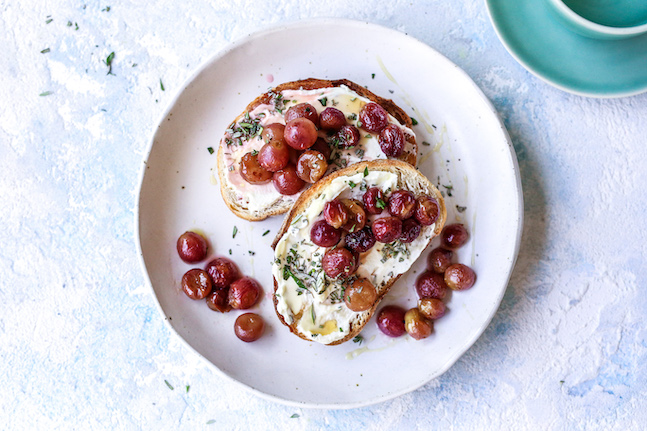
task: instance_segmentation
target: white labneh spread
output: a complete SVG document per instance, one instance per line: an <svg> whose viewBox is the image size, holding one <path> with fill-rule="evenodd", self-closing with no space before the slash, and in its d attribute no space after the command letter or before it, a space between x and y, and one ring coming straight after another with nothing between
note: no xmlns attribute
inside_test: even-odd
<svg viewBox="0 0 647 431"><path fill-rule="evenodd" d="M239 204L251 211L257 211L267 208L283 198L295 201L300 193L290 196L283 196L275 188L271 182L260 185L247 183L239 173L241 159L246 153L260 150L264 143L261 137L262 126L274 123L285 124L284 114L290 107L300 103L310 103L320 113L327 107L332 106L343 112L347 119L348 124L356 125L360 109L371 100L359 95L346 86L310 90L285 90L274 95L272 104L261 104L228 128L221 142L224 150L224 160L230 187L234 189ZM386 155L382 152L378 142L378 136L360 128L360 141L355 147L345 150L333 148L328 173L363 160L385 159ZM389 122L399 126L406 136L415 136L412 130L398 122L393 116L389 115ZM406 142L404 152L408 153L413 151L412 143ZM326 132L320 131L320 136L325 138Z"/></svg>
<svg viewBox="0 0 647 431"><path fill-rule="evenodd" d="M303 212L296 215L285 233L276 245L273 268L273 275L277 282L276 296L277 310L288 324L296 323L297 330L312 340L324 344L329 344L346 336L349 332L351 321L359 314L350 310L343 301L344 281L330 278L323 273L321 262L326 248L317 246L310 240L310 231L313 224L322 219L325 204L337 197L361 200L368 187L380 187L386 196L403 186L398 186L398 176L394 173L376 170L336 178L319 195L314 198ZM390 244L376 243L370 250L360 255L360 264L355 275L371 281L380 293L388 281L407 271L424 250L434 231L435 225L422 227L419 237L409 244L402 243L398 240ZM369 216L369 220L388 215L384 210L383 215Z"/></svg>

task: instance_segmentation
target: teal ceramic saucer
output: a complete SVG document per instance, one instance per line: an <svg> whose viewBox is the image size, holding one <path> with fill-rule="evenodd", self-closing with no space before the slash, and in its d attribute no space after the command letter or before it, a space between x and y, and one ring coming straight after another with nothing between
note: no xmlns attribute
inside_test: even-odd
<svg viewBox="0 0 647 431"><path fill-rule="evenodd" d="M545 0L486 0L489 15L498 36L506 48L515 59L529 71L550 84L565 91L580 95L592 97L619 97L635 95L647 91L647 34L624 40L601 40L591 39L572 32L558 22Z"/></svg>

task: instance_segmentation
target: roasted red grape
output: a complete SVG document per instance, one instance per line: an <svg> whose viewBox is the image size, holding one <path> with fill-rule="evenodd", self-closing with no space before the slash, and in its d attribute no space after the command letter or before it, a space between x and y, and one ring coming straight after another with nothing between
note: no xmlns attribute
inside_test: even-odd
<svg viewBox="0 0 647 431"><path fill-rule="evenodd" d="M272 178L272 173L261 166L258 160L258 153L248 152L242 158L240 164L240 174L246 181L252 184L264 184L269 182Z"/></svg>
<svg viewBox="0 0 647 431"><path fill-rule="evenodd" d="M211 310L223 313L231 310L231 306L229 305L228 296L229 288L223 288L214 290L206 297L206 301L207 305Z"/></svg>
<svg viewBox="0 0 647 431"><path fill-rule="evenodd" d="M240 273L237 266L234 262L224 257L218 257L213 259L207 264L205 269L211 278L215 289L220 289L229 287L231 283L240 277Z"/></svg>
<svg viewBox="0 0 647 431"><path fill-rule="evenodd" d="M399 238L402 232L402 221L396 217L383 217L375 220L372 225L372 231L377 241L384 243L389 243L394 241Z"/></svg>
<svg viewBox="0 0 647 431"><path fill-rule="evenodd" d="M327 162L330 159L332 151L329 144L323 139L321 138L317 138L314 145L309 148L312 150L321 152L324 156Z"/></svg>
<svg viewBox="0 0 647 431"><path fill-rule="evenodd" d="M319 115L316 110L311 104L307 103L301 103L290 107L286 112L284 118L286 124L290 121L299 118L305 118L309 120L318 128L320 125L320 120Z"/></svg>
<svg viewBox="0 0 647 431"><path fill-rule="evenodd" d="M313 224L310 233L310 237L313 243L321 247L331 247L335 245L340 241L341 237L341 231L335 228L330 225L324 220L319 220Z"/></svg>
<svg viewBox="0 0 647 431"><path fill-rule="evenodd" d="M359 278L353 282L353 284L345 289L344 296L344 301L349 309L356 312L359 312L367 310L371 308L377 299L377 291L373 284L367 278Z"/></svg>
<svg viewBox="0 0 647 431"><path fill-rule="evenodd" d="M337 229L338 229L345 225L348 221L350 216L349 211L346 207L341 201L337 199L333 199L332 201L327 202L324 208L323 214L325 219L328 224Z"/></svg>
<svg viewBox="0 0 647 431"><path fill-rule="evenodd" d="M416 291L420 299L434 298L438 299L442 299L446 296L447 286L444 280L443 275L432 271L426 271L418 276L415 283Z"/></svg>
<svg viewBox="0 0 647 431"><path fill-rule="evenodd" d="M406 332L405 325L405 310L399 306L389 305L381 309L378 314L376 319L378 327L383 333L390 337L397 337L401 336Z"/></svg>
<svg viewBox="0 0 647 431"><path fill-rule="evenodd" d="M266 143L274 143L278 142L281 143L285 143L284 134L285 129L285 125L278 123L272 123L263 127L261 135L262 140Z"/></svg>
<svg viewBox="0 0 647 431"><path fill-rule="evenodd" d="M427 226L433 224L437 219L439 215L440 209L437 201L434 199L426 195L421 195L423 196L419 196L417 200L418 204L416 208L414 216L421 224Z"/></svg>
<svg viewBox="0 0 647 431"><path fill-rule="evenodd" d="M261 316L254 313L244 313L237 317L234 326L234 330L237 337L244 342L252 342L257 340L263 335L265 327L264 319Z"/></svg>
<svg viewBox="0 0 647 431"><path fill-rule="evenodd" d="M467 231L462 224L453 224L445 226L441 234L441 242L443 246L449 249L456 249L464 245L467 241L469 236Z"/></svg>
<svg viewBox="0 0 647 431"><path fill-rule="evenodd" d="M183 261L187 263L193 263L201 261L206 257L208 246L208 244L205 238L199 234L191 231L187 231L178 238L176 246L178 254Z"/></svg>
<svg viewBox="0 0 647 431"><path fill-rule="evenodd" d="M352 199L341 199L341 203L346 207L349 216L347 222L341 227L346 231L351 233L357 231L361 229L365 226L367 219L366 214L360 202L356 200Z"/></svg>
<svg viewBox="0 0 647 431"><path fill-rule="evenodd" d="M212 290L213 284L211 279L206 271L199 269L191 269L184 274L181 282L182 288L186 295L193 299L204 299Z"/></svg>
<svg viewBox="0 0 647 431"><path fill-rule="evenodd" d="M446 307L443 301L439 299L435 298L429 298L425 299L420 299L418 302L418 308L421 314L427 318L432 320L436 320L444 316L446 311Z"/></svg>
<svg viewBox="0 0 647 431"><path fill-rule="evenodd" d="M381 214L386 205L387 200L385 198L383 193L381 189L377 187L372 187L367 190L363 196L364 207L366 212L370 214L377 215Z"/></svg>
<svg viewBox="0 0 647 431"><path fill-rule="evenodd" d="M411 337L417 340L426 338L431 334L433 326L431 321L426 318L417 308L412 308L405 313L405 330Z"/></svg>
<svg viewBox="0 0 647 431"><path fill-rule="evenodd" d="M360 125L359 126L368 131L374 133L380 133L388 124L388 113L383 107L376 103L370 102L365 105L360 109L359 116Z"/></svg>
<svg viewBox="0 0 647 431"><path fill-rule="evenodd" d="M299 156L296 167L297 175L304 181L308 183L314 183L323 177L328 167L328 164L324 155L317 151L311 150L307 150Z"/></svg>
<svg viewBox="0 0 647 431"><path fill-rule="evenodd" d="M384 154L389 157L399 157L404 151L406 141L403 132L397 125L390 124L381 130L379 137L379 144Z"/></svg>
<svg viewBox="0 0 647 431"><path fill-rule="evenodd" d="M443 274L450 265L454 253L450 250L445 249L441 247L438 247L431 251L431 252L428 256L427 265L428 269L435 271L435 272Z"/></svg>
<svg viewBox="0 0 647 431"><path fill-rule="evenodd" d="M444 279L447 285L450 289L460 291L469 289L474 285L476 278L475 272L469 267L463 264L458 263L450 266L447 269L444 274Z"/></svg>
<svg viewBox="0 0 647 431"><path fill-rule="evenodd" d="M229 288L228 299L230 306L235 309L247 309L255 305L262 293L262 289L259 283L254 279L247 277L243 277L233 282Z"/></svg>
<svg viewBox="0 0 647 431"><path fill-rule="evenodd" d="M355 126L349 125L343 125L335 135L332 140L333 145L338 148L343 149L348 149L353 147L357 145L360 139L360 135L359 131Z"/></svg>
<svg viewBox="0 0 647 431"><path fill-rule="evenodd" d="M346 124L346 119L344 113L338 109L333 107L327 107L321 112L319 117L320 121L321 128L325 130L332 130L336 131L340 129Z"/></svg>
<svg viewBox="0 0 647 431"><path fill-rule="evenodd" d="M306 118L298 117L288 122L285 127L284 138L288 145L297 150L304 150L313 146L318 137L317 133L317 129L314 123Z"/></svg>
<svg viewBox="0 0 647 431"><path fill-rule="evenodd" d="M258 162L263 168L271 172L275 172L286 166L290 159L290 148L284 140L284 126L278 123L274 123L265 127L262 133L263 139L266 143L260 150L258 156Z"/></svg>
<svg viewBox="0 0 647 431"><path fill-rule="evenodd" d="M298 176L295 165L289 164L282 169L274 173L272 180L275 187L278 192L283 195L293 195L301 191L305 184L305 182Z"/></svg>
<svg viewBox="0 0 647 431"><path fill-rule="evenodd" d="M405 220L413 216L416 209L417 203L415 196L410 191L401 189L402 190L397 190L392 193L388 200L388 209L390 214L403 220Z"/></svg>
<svg viewBox="0 0 647 431"><path fill-rule="evenodd" d="M415 219L411 218L406 220L402 223L402 232L400 237L400 241L404 243L410 243L417 239L420 234L421 230L421 226Z"/></svg>
<svg viewBox="0 0 647 431"><path fill-rule="evenodd" d="M375 245L376 241L375 237L370 227L366 225L363 229L356 231L352 233L348 233L345 238L345 242L347 247L353 251L358 253L362 253L368 251Z"/></svg>
<svg viewBox="0 0 647 431"><path fill-rule="evenodd" d="M348 248L336 248L326 251L322 259L322 267L326 275L331 278L336 278L340 276L346 277L352 275L355 271L357 267L357 258Z"/></svg>

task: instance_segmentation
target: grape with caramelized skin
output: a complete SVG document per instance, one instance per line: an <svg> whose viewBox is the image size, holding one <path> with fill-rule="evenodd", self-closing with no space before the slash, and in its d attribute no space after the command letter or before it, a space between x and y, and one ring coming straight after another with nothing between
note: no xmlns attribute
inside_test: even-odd
<svg viewBox="0 0 647 431"><path fill-rule="evenodd" d="M441 242L444 247L450 249L455 249L459 248L464 245L467 241L469 236L468 232L462 224L452 224L445 226L441 234Z"/></svg>
<svg viewBox="0 0 647 431"><path fill-rule="evenodd" d="M474 285L476 278L475 272L469 267L463 264L457 263L448 267L444 274L444 279L448 287L453 290L460 291L469 289Z"/></svg>
<svg viewBox="0 0 647 431"><path fill-rule="evenodd" d="M324 220L319 220L313 224L310 233L310 237L313 243L318 246L323 247L331 247L335 245L340 241L341 237L341 231L333 227Z"/></svg>
<svg viewBox="0 0 647 431"><path fill-rule="evenodd" d="M176 246L178 254L183 261L187 263L195 263L201 261L207 256L208 244L205 238L201 235L195 232L187 231L178 238Z"/></svg>
<svg viewBox="0 0 647 431"><path fill-rule="evenodd" d="M262 137L265 143L259 151L258 157L258 161L261 166L268 171L275 172L286 166L290 159L290 148L285 141L283 134L285 126L278 123L272 123L263 128Z"/></svg>
<svg viewBox="0 0 647 431"><path fill-rule="evenodd" d="M323 177L328 167L328 164L324 155L317 151L311 150L307 150L299 156L296 167L299 178L308 183L314 183Z"/></svg>
<svg viewBox="0 0 647 431"><path fill-rule="evenodd" d="M265 327L264 319L261 316L254 313L245 313L238 316L234 324L234 332L239 339L245 342L252 342L258 340L263 335Z"/></svg>
<svg viewBox="0 0 647 431"><path fill-rule="evenodd" d="M337 229L339 229L347 223L350 217L349 211L343 203L338 199L334 199L325 204L323 214L324 214L324 218L328 224Z"/></svg>
<svg viewBox="0 0 647 431"><path fill-rule="evenodd" d="M361 203L354 199L341 199L341 203L345 206L349 215L348 220L341 228L346 231L351 233L362 229L366 224L367 218L366 213L363 208Z"/></svg>
<svg viewBox="0 0 647 431"><path fill-rule="evenodd" d="M378 141L381 149L386 156L391 157L398 157L403 154L406 140L403 131L396 125L390 124L381 130Z"/></svg>
<svg viewBox="0 0 647 431"><path fill-rule="evenodd" d="M322 138L317 138L314 145L309 149L316 151L317 151L323 154L327 162L328 161L329 161L332 153L332 149L331 149L329 144Z"/></svg>
<svg viewBox="0 0 647 431"><path fill-rule="evenodd" d="M335 248L326 251L322 259L322 267L326 275L331 278L336 278L340 276L347 277L353 274L357 268L357 258L348 248Z"/></svg>
<svg viewBox="0 0 647 431"><path fill-rule="evenodd" d="M375 245L376 241L375 237L370 227L366 226L362 229L352 233L348 233L345 238L345 243L348 248L358 253L363 253L371 249Z"/></svg>
<svg viewBox="0 0 647 431"><path fill-rule="evenodd" d="M201 269L191 269L184 274L181 282L182 288L186 295L195 300L199 299L203 299L212 291L213 285L212 281L207 272Z"/></svg>
<svg viewBox="0 0 647 431"><path fill-rule="evenodd" d="M211 310L223 313L231 311L228 298L229 288L223 288L221 289L215 289L205 298L207 305Z"/></svg>
<svg viewBox="0 0 647 431"><path fill-rule="evenodd" d="M446 296L447 288L443 275L432 271L427 270L418 276L415 283L416 291L420 299L434 298L438 299L442 299Z"/></svg>
<svg viewBox="0 0 647 431"><path fill-rule="evenodd" d="M318 136L316 127L314 123L306 118L298 117L286 123L284 134L284 138L288 145L297 150L305 150L313 146L316 141Z"/></svg>
<svg viewBox="0 0 647 431"><path fill-rule="evenodd" d="M305 118L309 120L318 128L320 127L320 120L319 115L316 110L311 104L307 103L301 103L290 107L285 113L284 118L286 124L291 121L297 118Z"/></svg>
<svg viewBox="0 0 647 431"><path fill-rule="evenodd" d="M438 204L436 200L426 195L422 195L417 198L417 205L414 216L419 222L423 225L429 226L436 222L439 215L440 211Z"/></svg>
<svg viewBox="0 0 647 431"><path fill-rule="evenodd" d="M390 337L400 337L406 333L405 324L405 310L399 306L391 305L387 305L379 311L376 320L379 329L386 335Z"/></svg>
<svg viewBox="0 0 647 431"><path fill-rule="evenodd" d="M220 289L229 287L231 283L240 278L240 273L238 268L234 262L227 258L223 257L216 257L209 262L206 266L205 269L211 278L215 289Z"/></svg>
<svg viewBox="0 0 647 431"><path fill-rule="evenodd" d="M420 234L421 230L421 226L415 219L411 218L406 220L402 223L402 232L400 237L400 241L404 243L410 243L417 239Z"/></svg>
<svg viewBox="0 0 647 431"><path fill-rule="evenodd" d="M412 217L416 209L417 201L412 192L401 189L393 192L389 198L388 203L388 210L391 215L399 218L403 221Z"/></svg>
<svg viewBox="0 0 647 431"><path fill-rule="evenodd" d="M438 273L443 274L450 265L454 253L450 250L445 249L441 247L439 247L432 250L428 256L427 264L427 268Z"/></svg>
<svg viewBox="0 0 647 431"><path fill-rule="evenodd" d="M228 297L228 301L230 306L235 309L246 309L250 308L256 304L262 293L262 289L259 283L255 280L249 277L243 277L233 282L229 288Z"/></svg>
<svg viewBox="0 0 647 431"><path fill-rule="evenodd" d="M399 238L402 232L402 221L396 217L383 217L375 220L372 225L372 231L377 241L384 243L389 243L394 241Z"/></svg>
<svg viewBox="0 0 647 431"><path fill-rule="evenodd" d="M303 189L305 182L298 176L295 165L289 163L286 167L274 173L272 180L275 187L278 192L283 195L294 195Z"/></svg>
<svg viewBox="0 0 647 431"><path fill-rule="evenodd" d="M378 296L375 286L366 278L359 278L352 283L352 285L346 288L344 294L344 301L346 305L351 311L358 312L365 311L371 308L375 302Z"/></svg>
<svg viewBox="0 0 647 431"><path fill-rule="evenodd" d="M272 173L261 166L258 160L258 152L248 152L241 158L240 167L240 174L244 180L251 184L264 184L269 182L272 178Z"/></svg>
<svg viewBox="0 0 647 431"><path fill-rule="evenodd" d="M360 127L372 133L380 133L388 124L388 113L383 107L376 103L370 102L363 106L360 110L359 115Z"/></svg>
<svg viewBox="0 0 647 431"><path fill-rule="evenodd" d="M424 339L431 335L433 326L432 322L425 317L419 310L418 308L412 308L405 313L405 330L411 337L417 340Z"/></svg>
<svg viewBox="0 0 647 431"><path fill-rule="evenodd" d="M381 214L386 205L387 200L385 198L383 193L381 189L377 187L371 187L364 193L363 197L364 207L366 212L370 214L377 215Z"/></svg>
<svg viewBox="0 0 647 431"><path fill-rule="evenodd" d="M320 125L322 129L336 131L342 128L346 124L346 118L343 112L336 108L332 107L327 107L321 112L319 117L320 121Z"/></svg>
<svg viewBox="0 0 647 431"><path fill-rule="evenodd" d="M420 299L418 302L418 308L421 314L427 318L431 320L436 320L444 316L446 312L446 307L443 301L439 299L435 298L428 298L424 299Z"/></svg>
<svg viewBox="0 0 647 431"><path fill-rule="evenodd" d="M343 125L335 135L332 140L333 145L341 149L347 149L351 148L355 146L359 143L360 137L360 133L358 129L354 126L350 125Z"/></svg>

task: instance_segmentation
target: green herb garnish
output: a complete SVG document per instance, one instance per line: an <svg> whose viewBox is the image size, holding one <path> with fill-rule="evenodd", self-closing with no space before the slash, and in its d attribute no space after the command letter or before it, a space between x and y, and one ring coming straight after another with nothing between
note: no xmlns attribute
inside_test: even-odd
<svg viewBox="0 0 647 431"><path fill-rule="evenodd" d="M295 275L292 272L289 267L285 266L284 269L284 280L287 280L289 276L290 277L294 280L298 287L305 290L306 288L305 284Z"/></svg>
<svg viewBox="0 0 647 431"><path fill-rule="evenodd" d="M377 74L373 73L371 75L372 79L374 79L376 75Z"/></svg>
<svg viewBox="0 0 647 431"><path fill-rule="evenodd" d="M255 254L255 252L251 250L248 251L249 255L254 256Z"/></svg>
<svg viewBox="0 0 647 431"><path fill-rule="evenodd" d="M51 91L46 91L41 93L40 92L39 96L47 96L53 94L53 92Z"/></svg>
<svg viewBox="0 0 647 431"><path fill-rule="evenodd" d="M384 209L386 206L385 202L381 199L378 197L376 200L376 207L380 209Z"/></svg>
<svg viewBox="0 0 647 431"><path fill-rule="evenodd" d="M363 175L365 177L369 175L368 167L365 167L365 169Z"/></svg>
<svg viewBox="0 0 647 431"><path fill-rule="evenodd" d="M364 340L362 336L360 335L358 335L354 337L353 340L354 343L358 343L358 345L361 345Z"/></svg>
<svg viewBox="0 0 647 431"><path fill-rule="evenodd" d="M170 390L174 390L174 387L166 380L164 380L165 383Z"/></svg>
<svg viewBox="0 0 647 431"><path fill-rule="evenodd" d="M161 79L160 77L160 87L162 91L165 91L165 88Z"/></svg>
<svg viewBox="0 0 647 431"><path fill-rule="evenodd" d="M429 146L432 144L428 143L430 142L424 141L423 140L422 145Z"/></svg>
<svg viewBox="0 0 647 431"><path fill-rule="evenodd" d="M460 213L464 212L467 208L468 207L456 205L456 208L459 213Z"/></svg>
<svg viewBox="0 0 647 431"><path fill-rule="evenodd" d="M349 181L348 184L349 185L351 189L355 187L357 184L352 181Z"/></svg>
<svg viewBox="0 0 647 431"><path fill-rule="evenodd" d="M104 62L108 67L109 69L107 74L112 74L112 63L115 56L115 52L111 52L107 57L105 61Z"/></svg>
<svg viewBox="0 0 647 431"><path fill-rule="evenodd" d="M232 238L236 238L235 237L238 232L237 226L235 226L234 225L233 230Z"/></svg>
<svg viewBox="0 0 647 431"><path fill-rule="evenodd" d="M214 419L211 419L205 423L208 425L210 425L216 422Z"/></svg>
<svg viewBox="0 0 647 431"><path fill-rule="evenodd" d="M186 391L188 394L190 387L190 385L186 385Z"/></svg>
<svg viewBox="0 0 647 431"><path fill-rule="evenodd" d="M300 416L301 415L294 413L296 414L291 415L290 418L299 418Z"/></svg>
<svg viewBox="0 0 647 431"><path fill-rule="evenodd" d="M417 120L415 118L411 117L410 116L412 123L412 125L417 125L419 124Z"/></svg>
<svg viewBox="0 0 647 431"><path fill-rule="evenodd" d="M213 154L214 152L214 151L213 147L208 147L207 149L210 154Z"/></svg>
<svg viewBox="0 0 647 431"><path fill-rule="evenodd" d="M267 236L265 235L269 234L270 230L265 231L262 235L263 236Z"/></svg>
<svg viewBox="0 0 647 431"><path fill-rule="evenodd" d="M318 99L322 106L326 106L327 104L327 97L322 97L324 98Z"/></svg>
<svg viewBox="0 0 647 431"><path fill-rule="evenodd" d="M42 54L48 53L50 52L50 48L47 48L42 50L39 52Z"/></svg>

